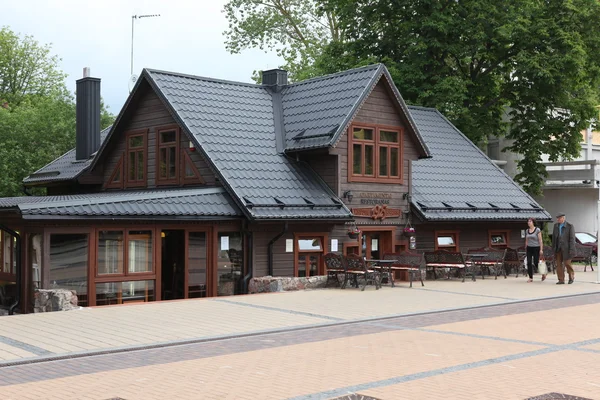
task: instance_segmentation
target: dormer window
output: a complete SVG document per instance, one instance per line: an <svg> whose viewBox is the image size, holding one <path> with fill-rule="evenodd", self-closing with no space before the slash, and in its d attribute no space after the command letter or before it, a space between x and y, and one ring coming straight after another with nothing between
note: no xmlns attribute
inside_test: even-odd
<svg viewBox="0 0 600 400"><path fill-rule="evenodd" d="M350 129L348 137L348 158L349 162L348 171L348 181L353 182L385 182L402 183L402 129L398 127L368 126L353 125Z"/></svg>
<svg viewBox="0 0 600 400"><path fill-rule="evenodd" d="M130 132L126 135L127 141L127 150L126 185L127 187L146 186L146 170L147 150L147 146L146 142L147 138L147 132L145 131L138 131Z"/></svg>
<svg viewBox="0 0 600 400"><path fill-rule="evenodd" d="M157 184L178 184L179 162L179 131L177 127L158 130L158 145Z"/></svg>

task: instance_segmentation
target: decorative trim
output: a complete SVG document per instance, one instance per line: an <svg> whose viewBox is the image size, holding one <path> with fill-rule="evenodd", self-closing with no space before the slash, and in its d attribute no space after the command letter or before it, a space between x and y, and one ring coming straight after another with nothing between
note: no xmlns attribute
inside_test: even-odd
<svg viewBox="0 0 600 400"><path fill-rule="evenodd" d="M352 208L351 210L352 214L356 217L364 217L371 218L374 220L384 220L387 218L396 218L402 216L402 210L393 208L388 208L387 205L377 205L371 208Z"/></svg>

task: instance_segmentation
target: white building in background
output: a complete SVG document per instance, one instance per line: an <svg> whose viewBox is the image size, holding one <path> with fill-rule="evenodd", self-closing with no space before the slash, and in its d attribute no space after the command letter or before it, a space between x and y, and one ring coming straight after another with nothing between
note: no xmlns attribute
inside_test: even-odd
<svg viewBox="0 0 600 400"><path fill-rule="evenodd" d="M543 187L543 196L535 196L535 200L554 216L558 212L565 212L568 220L574 225L577 232L589 232L596 236L600 228L600 131L594 131L590 127L582 132L581 152L579 157L572 161L558 162L549 162L547 156L543 157L548 176ZM502 149L510 145L512 140L493 137L488 140L487 151L488 156L493 160L510 176L514 178L518 171L517 163L523 156L510 152L502 152ZM552 223L549 227L552 233Z"/></svg>

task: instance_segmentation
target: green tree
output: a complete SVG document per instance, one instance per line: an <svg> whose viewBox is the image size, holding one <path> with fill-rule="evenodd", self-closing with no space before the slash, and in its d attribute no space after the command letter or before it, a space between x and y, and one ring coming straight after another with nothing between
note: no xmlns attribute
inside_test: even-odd
<svg viewBox="0 0 600 400"><path fill-rule="evenodd" d="M7 27L2 27L0 31L0 102L7 102L12 107L17 106L27 98L33 99L68 92L64 83L66 76L58 67L59 58L55 55L51 55L51 46L40 44L30 36L22 37L12 31Z"/></svg>
<svg viewBox="0 0 600 400"><path fill-rule="evenodd" d="M338 18L338 26L345 35L345 40L330 44L314 64L323 73L330 73L374 61L383 62L388 66L403 97L410 103L438 108L475 143L485 141L489 135L505 135L515 141L509 149L524 156L519 162L520 172L515 179L530 193L539 193L546 173L540 162L543 154L548 154L550 160L569 159L578 154L581 130L587 127L594 114L600 83L600 13L600 3L595 0L516 0L497 2L482 0L399 0L391 2L382 0L323 0L325 10ZM508 128L501 120L506 111L511 122Z"/></svg>
<svg viewBox="0 0 600 400"><path fill-rule="evenodd" d="M333 13L326 10L320 10L316 1L305 0L231 0L224 7L224 12L229 23L229 29L224 32L227 50L232 53L239 53L246 48L259 48L263 50L274 50L285 62L284 68L290 72L290 79L301 80L315 76L319 72L312 67L315 60L329 43L342 40L343 34Z"/></svg>
<svg viewBox="0 0 600 400"><path fill-rule="evenodd" d="M33 38L27 36L22 39L5 27L0 32L0 196L23 196L21 180L74 147L75 143L75 123L76 115L74 98L67 90L64 82L65 76L56 66L57 58L50 55L50 46L40 46ZM101 121L102 129L113 123L114 116L101 104ZM17 55L15 60L11 61L12 55Z"/></svg>

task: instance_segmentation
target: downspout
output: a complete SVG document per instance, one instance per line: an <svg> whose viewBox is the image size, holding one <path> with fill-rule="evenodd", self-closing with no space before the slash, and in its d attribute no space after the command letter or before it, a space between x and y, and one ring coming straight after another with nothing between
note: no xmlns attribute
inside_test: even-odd
<svg viewBox="0 0 600 400"><path fill-rule="evenodd" d="M248 268L248 273L243 277L241 291L242 294L248 294L248 285L249 281L253 276L253 232L248 230L247 227L248 223L246 219L244 222L244 226L242 230L243 234L247 237L248 253L248 258L247 262Z"/></svg>
<svg viewBox="0 0 600 400"><path fill-rule="evenodd" d="M16 297L15 302L9 309L9 315L13 315L16 308L19 306L21 297L21 276L22 271L21 258L21 236L15 231L1 224L0 225L0 229L7 232L16 238Z"/></svg>
<svg viewBox="0 0 600 400"><path fill-rule="evenodd" d="M287 233L288 229L288 224L286 221L283 231L281 232L277 235L269 242L268 247L268 275L273 276L273 247L274 243L286 233Z"/></svg>

